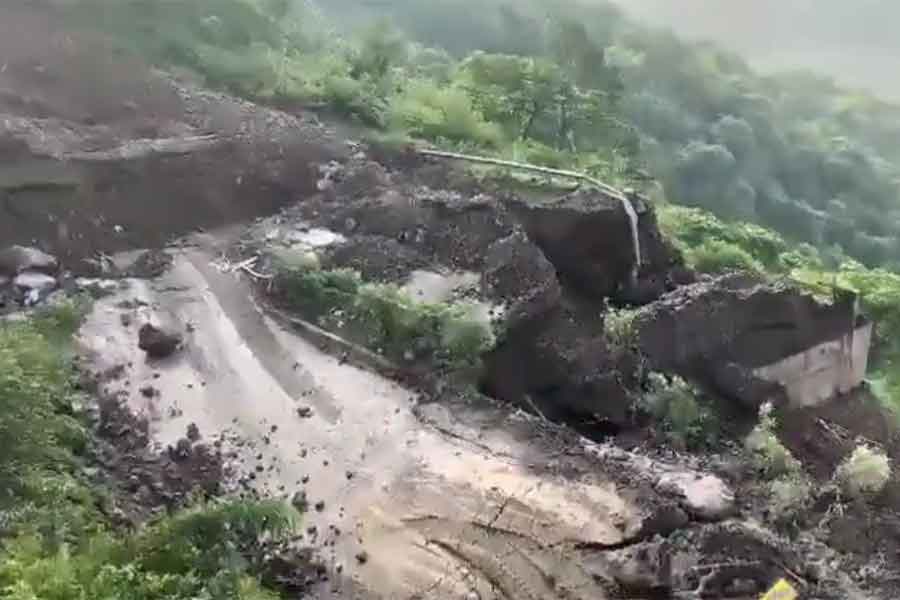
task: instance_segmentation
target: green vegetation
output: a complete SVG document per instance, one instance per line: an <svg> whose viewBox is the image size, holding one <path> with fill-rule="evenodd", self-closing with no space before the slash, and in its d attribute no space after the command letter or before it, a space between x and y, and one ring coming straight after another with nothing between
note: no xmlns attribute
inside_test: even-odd
<svg viewBox="0 0 900 600"><path fill-rule="evenodd" d="M860 445L855 448L853 453L842 462L835 474L835 478L845 492L853 496L874 495L879 493L884 489L891 477L891 469L890 460L883 450L864 445Z"/></svg>
<svg viewBox="0 0 900 600"><path fill-rule="evenodd" d="M112 500L82 478L83 465L90 451L79 408L83 403L77 393L63 340L68 340L78 326L84 307L73 303L43 310L33 319L0 324L0 444L3 449L0 478L0 598L12 600L65 600L85 598L112 600L223 598L261 600L274 597L261 589L253 574L260 565L253 562L260 538L281 539L293 530L294 514L279 503L211 503L163 519L128 536L113 529L106 517Z"/></svg>
<svg viewBox="0 0 900 600"><path fill-rule="evenodd" d="M760 408L758 424L745 439L745 447L751 456L759 471L769 478L774 479L787 476L795 476L802 473L802 465L782 443L778 437L777 428L777 421L773 413L773 406L767 403Z"/></svg>
<svg viewBox="0 0 900 600"><path fill-rule="evenodd" d="M607 306L604 316L604 330L607 340L616 348L622 350L630 350L634 348L638 341L638 332L636 328L635 319L639 311L633 309L617 308Z"/></svg>
<svg viewBox="0 0 900 600"><path fill-rule="evenodd" d="M362 343L393 359L406 361L430 358L455 369L479 365L481 355L494 345L495 339L489 324L480 322L472 313L473 307L465 303L428 303L416 301L396 285L364 283L357 272L350 270L322 270L281 265L275 281L277 288L289 305L298 310L307 318L336 325Z"/></svg>
<svg viewBox="0 0 900 600"><path fill-rule="evenodd" d="M641 406L658 421L673 440L690 449L702 448L715 442L718 436L719 424L712 408L705 403L701 392L680 377L673 377L670 381L658 373L651 373L649 377L650 389L641 399Z"/></svg>

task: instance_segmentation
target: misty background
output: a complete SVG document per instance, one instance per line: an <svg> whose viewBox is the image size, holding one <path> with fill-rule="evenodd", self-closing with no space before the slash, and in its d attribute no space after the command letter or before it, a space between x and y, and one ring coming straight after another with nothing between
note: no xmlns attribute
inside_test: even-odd
<svg viewBox="0 0 900 600"><path fill-rule="evenodd" d="M690 38L714 40L742 54L757 68L768 71L798 68L808 68L833 77L845 85L865 88L887 99L900 100L900 79L896 75L900 57L900 35L896 32L900 18L900 3L891 0L614 0L629 14L648 24L673 28L676 33Z"/></svg>

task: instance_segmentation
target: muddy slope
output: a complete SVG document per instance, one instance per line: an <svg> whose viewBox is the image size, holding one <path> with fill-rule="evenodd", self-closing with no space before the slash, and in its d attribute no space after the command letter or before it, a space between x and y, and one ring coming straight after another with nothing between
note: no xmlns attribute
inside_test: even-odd
<svg viewBox="0 0 900 600"><path fill-rule="evenodd" d="M68 269L84 268L80 260L101 252L158 246L172 238L200 227L213 227L270 213L316 190L317 165L347 153L313 117L285 115L181 83L130 58L115 54L100 40L61 29L49 12L13 2L0 7L0 56L4 56L0 81L0 238L5 243L34 244L67 259Z"/></svg>

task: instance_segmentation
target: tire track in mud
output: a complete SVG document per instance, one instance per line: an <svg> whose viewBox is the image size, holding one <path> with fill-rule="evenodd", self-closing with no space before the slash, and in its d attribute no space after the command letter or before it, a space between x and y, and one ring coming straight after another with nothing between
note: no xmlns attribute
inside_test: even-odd
<svg viewBox="0 0 900 600"><path fill-rule="evenodd" d="M607 597L606 593L583 568L575 556L566 553L562 547L543 544L527 536L473 521L460 521L436 517L426 517L404 520L405 525L419 532L429 544L435 546L453 558L481 575L497 594L496 598L507 600L601 600Z"/></svg>

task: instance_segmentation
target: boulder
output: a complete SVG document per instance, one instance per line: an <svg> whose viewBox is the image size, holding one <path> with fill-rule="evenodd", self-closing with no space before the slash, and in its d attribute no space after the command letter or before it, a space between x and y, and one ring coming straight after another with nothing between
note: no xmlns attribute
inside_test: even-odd
<svg viewBox="0 0 900 600"><path fill-rule="evenodd" d="M500 345L485 357L484 389L492 396L532 409L537 408L547 418L592 424L612 434L629 424L633 402L632 391L637 389L639 374L637 356L610 347L606 340L599 311L580 308L565 298L559 306L539 318L508 332Z"/></svg>
<svg viewBox="0 0 900 600"><path fill-rule="evenodd" d="M182 336L178 333L161 329L149 323L147 323L140 328L138 345L140 349L147 353L148 357L153 358L165 358L172 355L179 347L183 340Z"/></svg>
<svg viewBox="0 0 900 600"><path fill-rule="evenodd" d="M634 321L642 353L653 370L672 372L700 381L725 397L736 400L754 410L764 401L779 403L785 399L784 391L777 385L759 379L753 375L754 369L777 362L823 342L840 338L855 326L857 317L852 302L822 303L795 287L782 283L770 283L746 274L732 274L706 280L679 288L640 310Z"/></svg>
<svg viewBox="0 0 900 600"><path fill-rule="evenodd" d="M630 278L635 264L635 256L630 222L620 200L594 190L578 190L570 194L551 200L536 202L526 199L512 199L510 207L521 221L531 239L540 247L565 282L596 300L613 296Z"/></svg>
<svg viewBox="0 0 900 600"><path fill-rule="evenodd" d="M32 307L58 287L58 282L56 278L41 272L33 271L25 271L18 274L13 280L13 286L24 296L24 304Z"/></svg>
<svg viewBox="0 0 900 600"><path fill-rule="evenodd" d="M13 277L27 271L51 275L56 274L59 268L59 263L55 257L36 248L14 245L0 251L0 276Z"/></svg>
<svg viewBox="0 0 900 600"><path fill-rule="evenodd" d="M719 478L713 475L702 475L697 473L677 472L666 474L660 477L656 485L657 491L662 494L677 497L687 511L697 519L708 521L718 521L727 518L735 513L736 508L734 495L730 488Z"/></svg>
<svg viewBox="0 0 900 600"><path fill-rule="evenodd" d="M557 307L563 294L553 266L538 247L530 241L523 231L517 231L511 235L494 242L487 250L481 279L482 291L491 300L505 307L505 326L507 330L515 328L519 325L539 318Z"/></svg>

